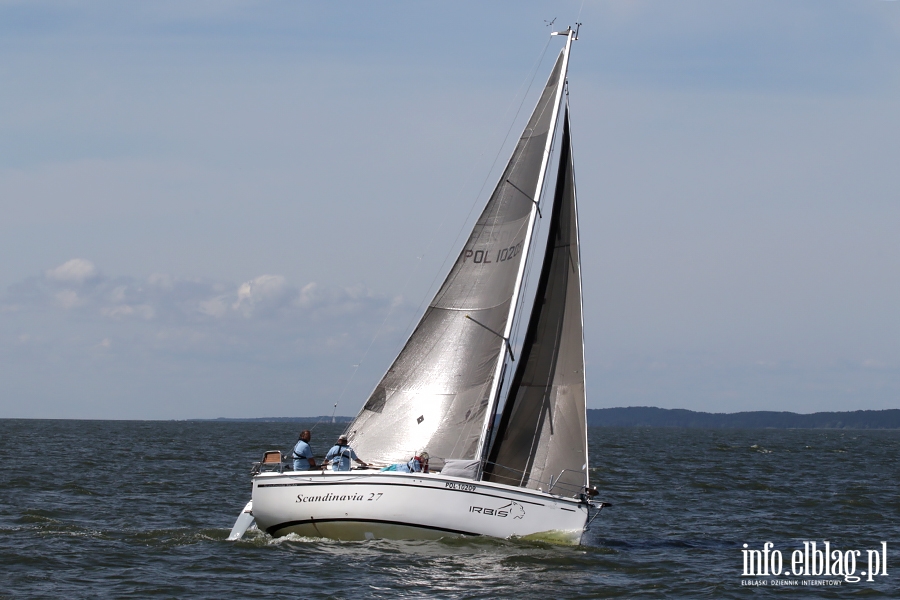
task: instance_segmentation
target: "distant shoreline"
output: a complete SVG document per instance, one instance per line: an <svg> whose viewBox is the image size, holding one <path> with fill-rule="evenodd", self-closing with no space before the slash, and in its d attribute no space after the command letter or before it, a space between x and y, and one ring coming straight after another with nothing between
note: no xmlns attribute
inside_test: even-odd
<svg viewBox="0 0 900 600"><path fill-rule="evenodd" d="M588 426L599 427L660 427L683 428L732 428L755 429L769 428L824 429L900 429L900 409L850 411L846 412L820 412L809 414L769 411L755 411L732 413L713 413L699 412L682 409L666 409L650 407L630 407L624 408L587 409Z"/></svg>
<svg viewBox="0 0 900 600"><path fill-rule="evenodd" d="M618 407L620 408L587 409L587 424L591 427L659 427L682 428L747 428L852 429L900 429L900 409L864 410L841 412L820 412L809 414L769 411L752 411L733 413L710 413L679 409L666 409L651 407ZM320 416L316 417L281 417L190 419L188 421L245 422L328 423L350 423L354 418L347 416Z"/></svg>
<svg viewBox="0 0 900 600"><path fill-rule="evenodd" d="M298 423L348 423L353 421L354 417L344 416L317 416L315 417L270 417L248 418L231 418L221 417L209 419L184 419L188 421L219 422L275 422Z"/></svg>
<svg viewBox="0 0 900 600"><path fill-rule="evenodd" d="M752 411L732 413L711 413L679 409L666 409L651 407L617 407L619 408L587 409L587 426L592 427L707 428L758 429L830 429L895 430L900 429L900 409L866 410L839 412L821 412L809 414L769 411ZM353 421L353 416L328 416L308 417L272 417L164 419L87 419L24 418L20 417L0 418L0 421L13 420L79 421L194 422L221 423L281 423L317 425L322 424L347 424Z"/></svg>

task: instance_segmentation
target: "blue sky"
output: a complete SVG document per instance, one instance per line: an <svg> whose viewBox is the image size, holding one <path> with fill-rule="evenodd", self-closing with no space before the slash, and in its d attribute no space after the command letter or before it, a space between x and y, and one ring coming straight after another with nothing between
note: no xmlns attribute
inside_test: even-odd
<svg viewBox="0 0 900 600"><path fill-rule="evenodd" d="M510 145L504 143L530 75L547 42L545 20L564 26L582 16L582 37L573 50L570 77L584 260L589 407L648 405L713 411L772 410L814 411L896 408L900 397L900 281L899 116L900 2L790 2L493 2L349 4L211 2L91 3L0 2L0 417L167 418L303 415L356 412L408 334L458 236L484 201ZM559 44L554 41L537 74L540 83Z"/></svg>

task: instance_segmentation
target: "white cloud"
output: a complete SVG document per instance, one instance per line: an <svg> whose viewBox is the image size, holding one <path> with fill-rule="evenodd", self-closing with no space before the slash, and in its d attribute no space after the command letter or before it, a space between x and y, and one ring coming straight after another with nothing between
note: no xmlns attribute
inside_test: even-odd
<svg viewBox="0 0 900 600"><path fill-rule="evenodd" d="M219 297L208 300L204 300L199 303L199 310L204 314L215 317L224 317L229 310L222 297Z"/></svg>
<svg viewBox="0 0 900 600"><path fill-rule="evenodd" d="M90 285L61 284L58 279L44 275L23 280L0 292L0 379L23 395L44 398L49 406L62 394L73 399L66 415L85 416L95 398L106 398L118 408L108 415L136 418L146 416L212 416L253 413L246 403L250 397L274 401L272 414L316 414L319 401L331 405L345 385L350 363L359 363L374 338L375 346L361 368L370 372L357 376L347 392L349 413L356 410L403 341L392 322L376 337L393 298L373 294L366 287L342 288L312 284L292 285L284 275L260 275L243 283L186 279L158 274L151 278L100 276ZM240 408L227 409L212 399L233 398ZM408 311L393 312L399 325L409 322ZM122 386L131 390L122 405ZM297 406L298 395L312 404ZM42 413L38 410L26 414L62 414L58 412Z"/></svg>
<svg viewBox="0 0 900 600"><path fill-rule="evenodd" d="M56 293L55 296L56 301L62 308L69 309L75 307L83 303L75 290L67 289Z"/></svg>
<svg viewBox="0 0 900 600"><path fill-rule="evenodd" d="M182 279L158 273L143 280L127 276L100 277L97 266L83 259L74 259L45 272L46 277L28 279L11 286L5 294L0 294L0 315L13 314L24 323L32 318L45 329L52 315L61 336L67 328L94 328L100 339L106 339L109 333L118 331L118 350L152 347L164 352L171 349L205 355L249 351L258 344L260 349L285 344L302 353L319 353L357 343L358 334L381 322L397 299L373 294L364 286L341 288L308 283L300 287L292 285L282 274L263 274L238 285L220 281ZM278 338L277 343L263 341L266 336ZM77 315L67 316L68 310L76 308ZM254 356L269 351L253 349ZM78 285L91 280L91 286Z"/></svg>
<svg viewBox="0 0 900 600"><path fill-rule="evenodd" d="M68 261L50 270L46 271L46 277L51 280L68 283L82 284L99 276L99 272L93 263L84 259L76 258Z"/></svg>
<svg viewBox="0 0 900 600"><path fill-rule="evenodd" d="M869 358L865 360L861 363L862 367L872 369L881 369L887 366L883 361L878 360Z"/></svg>
<svg viewBox="0 0 900 600"><path fill-rule="evenodd" d="M253 313L254 307L265 304L273 305L286 297L286 279L280 275L262 275L250 281L244 283L238 288L237 299L232 308L242 310L244 316L249 316Z"/></svg>
<svg viewBox="0 0 900 600"><path fill-rule="evenodd" d="M134 306L124 304L101 309L101 313L106 316L117 319L134 316L147 320L152 319L155 315L155 311L152 306L145 304Z"/></svg>
<svg viewBox="0 0 900 600"><path fill-rule="evenodd" d="M318 287L316 282L311 282L306 285L300 290L300 294L295 299L295 305L301 308L307 308L311 306L314 301L315 293Z"/></svg>
<svg viewBox="0 0 900 600"><path fill-rule="evenodd" d="M171 290L173 286L173 278L166 274L154 273L149 276L147 280L149 285L161 288L167 290Z"/></svg>

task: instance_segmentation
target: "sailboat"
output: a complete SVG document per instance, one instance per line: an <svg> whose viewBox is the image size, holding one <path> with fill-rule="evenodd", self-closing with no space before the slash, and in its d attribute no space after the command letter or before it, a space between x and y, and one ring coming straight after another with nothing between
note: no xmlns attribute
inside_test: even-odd
<svg viewBox="0 0 900 600"><path fill-rule="evenodd" d="M447 277L397 357L346 431L351 446L370 463L381 466L404 462L427 451L431 472L356 469L349 471L290 471L279 456L263 460L252 480L252 496L229 537L236 540L251 523L274 537L290 534L346 540L388 539L424 539L463 535L537 538L578 545L589 522L606 504L597 501L588 476L581 276L578 223L566 84L570 50L578 31L571 28L551 34L566 38L536 106L492 194ZM545 249L532 248L538 220L549 220ZM517 357L510 339L517 318L524 333ZM522 293L526 273L539 273L534 294ZM557 154L555 186L547 183L553 154ZM528 257L542 261L528 272Z"/></svg>

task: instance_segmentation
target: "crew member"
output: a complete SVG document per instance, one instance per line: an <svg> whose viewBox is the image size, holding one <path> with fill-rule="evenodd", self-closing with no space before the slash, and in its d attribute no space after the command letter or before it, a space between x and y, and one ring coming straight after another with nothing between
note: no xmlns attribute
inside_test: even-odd
<svg viewBox="0 0 900 600"><path fill-rule="evenodd" d="M429 454L426 452L421 452L420 454L415 456L409 461L405 463L395 463L381 469L383 471L391 471L411 473L416 472L421 472L428 473L428 466Z"/></svg>
<svg viewBox="0 0 900 600"><path fill-rule="evenodd" d="M305 471L319 468L317 467L313 453L309 444L311 437L311 432L308 430L304 430L299 434L299 439L292 451L293 467L294 471Z"/></svg>
<svg viewBox="0 0 900 600"><path fill-rule="evenodd" d="M420 472L429 473L429 454L423 451L418 455L406 463L408 470L407 472Z"/></svg>
<svg viewBox="0 0 900 600"><path fill-rule="evenodd" d="M355 461L361 466L366 467L367 463L358 458L355 452L348 444L348 439L346 435L341 435L338 439L336 445L331 448L326 455L323 467L330 462L333 471L349 471L351 467L351 459Z"/></svg>

